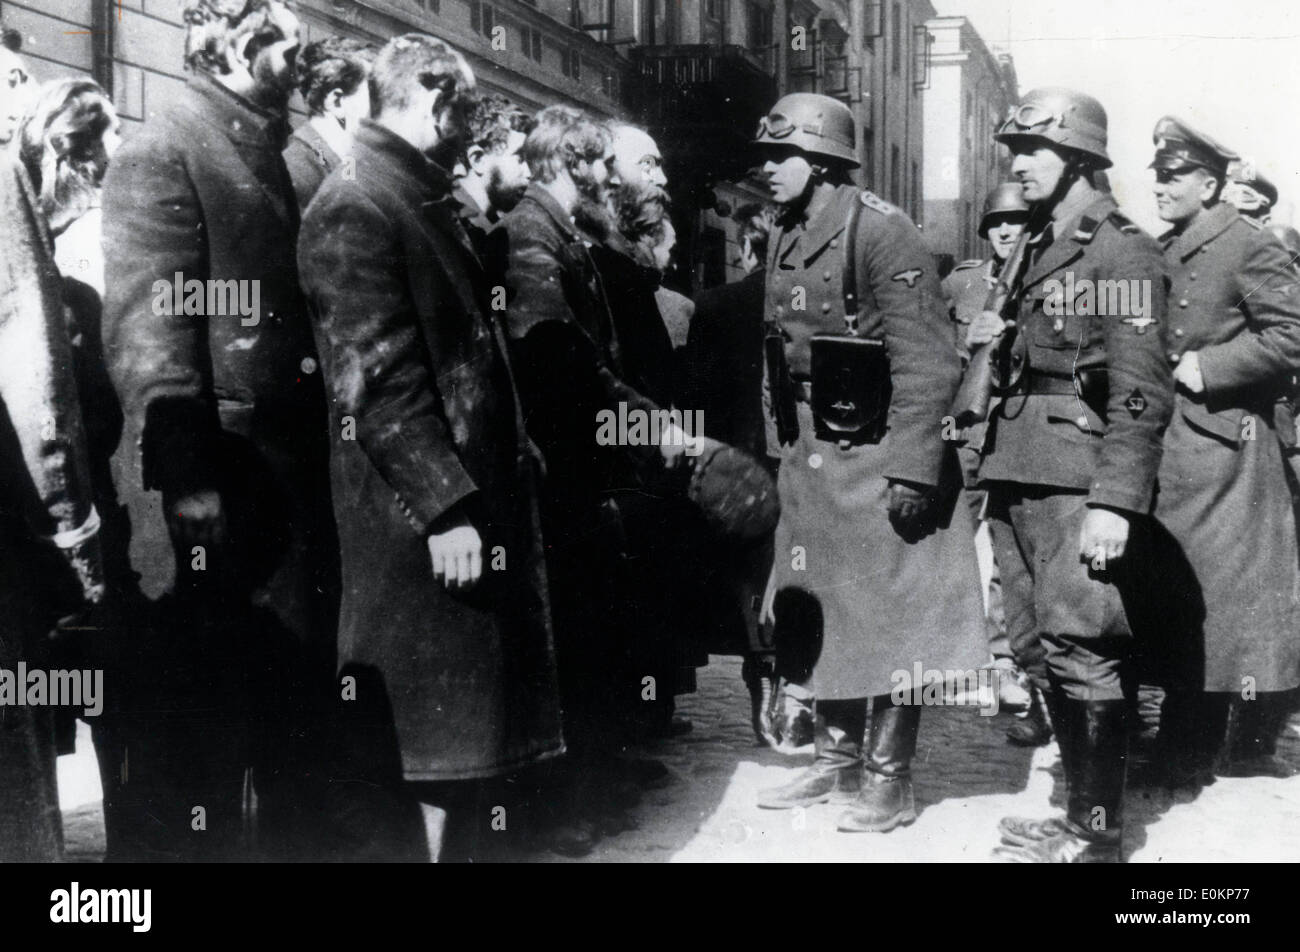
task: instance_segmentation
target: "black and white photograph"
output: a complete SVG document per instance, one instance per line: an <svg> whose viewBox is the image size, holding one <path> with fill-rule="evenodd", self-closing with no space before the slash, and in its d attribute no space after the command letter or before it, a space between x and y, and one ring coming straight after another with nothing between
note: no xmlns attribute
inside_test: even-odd
<svg viewBox="0 0 1300 952"><path fill-rule="evenodd" d="M1148 908L1208 924L1249 923L1231 877L1153 878L1141 865L1300 863L1300 439L1300 29L1282 0L201 0L0 0L0 861L72 869L33 919L149 929L149 903L96 892L98 864L709 864L1129 864L1132 882L1101 914Z"/></svg>

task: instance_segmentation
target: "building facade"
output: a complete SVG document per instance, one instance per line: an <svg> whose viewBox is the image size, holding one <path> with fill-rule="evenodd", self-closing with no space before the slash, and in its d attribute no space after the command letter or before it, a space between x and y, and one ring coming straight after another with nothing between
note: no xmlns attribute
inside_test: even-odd
<svg viewBox="0 0 1300 952"><path fill-rule="evenodd" d="M620 117L647 126L665 153L679 242L673 283L685 291L739 278L737 229L729 214L744 203L764 200L755 157L748 147L759 118L783 91L817 91L840 98L854 110L859 128L860 181L922 222L925 209L922 176L924 90L930 78L930 0L447 0L296 0L307 41L336 32L380 42L404 32L423 31L445 39L466 55L484 89L503 94L529 109L562 102L604 117ZM110 91L124 120L124 132L165 106L184 83L182 0L55 0L0 0L0 17L24 36L24 51L38 80L80 71L95 78Z"/></svg>
<svg viewBox="0 0 1300 952"><path fill-rule="evenodd" d="M991 136L1019 96L1014 64L1009 54L992 52L967 18L954 16L930 19L926 25L934 38L931 60L931 84L926 92L924 188L926 233L932 252L952 254L956 260L984 257L988 250L976 232L984 199L989 190L1010 177L1010 158L1006 148L994 142Z"/></svg>

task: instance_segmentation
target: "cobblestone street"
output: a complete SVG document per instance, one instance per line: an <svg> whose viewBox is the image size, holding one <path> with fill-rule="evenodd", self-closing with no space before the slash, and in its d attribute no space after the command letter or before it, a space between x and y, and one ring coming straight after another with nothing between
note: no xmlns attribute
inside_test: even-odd
<svg viewBox="0 0 1300 952"><path fill-rule="evenodd" d="M586 862L800 862L824 860L878 862L983 862L997 843L996 821L1006 814L1046 815L1058 806L1062 784L1056 746L1027 751L1007 744L1002 736L1012 716L981 717L974 707L933 708L925 711L914 772L919 820L888 834L842 834L835 831L836 805L817 806L801 811L764 811L754 805L757 789L784 782L811 759L811 754L790 757L755 745L748 723L748 698L740 676L740 659L715 657L699 674L699 692L680 698L679 711L694 720L694 731L645 751L669 765L675 777L672 785L647 793L635 811L638 828L603 840ZM1143 790L1129 791L1126 845L1131 863L1175 862L1300 861L1300 777L1288 780L1223 778L1188 804ZM102 815L88 733L83 727L76 756L61 758L60 769L70 859L95 860L103 850ZM1292 763L1300 763L1300 719L1294 718L1278 752ZM547 854L506 854L503 858L570 862Z"/></svg>

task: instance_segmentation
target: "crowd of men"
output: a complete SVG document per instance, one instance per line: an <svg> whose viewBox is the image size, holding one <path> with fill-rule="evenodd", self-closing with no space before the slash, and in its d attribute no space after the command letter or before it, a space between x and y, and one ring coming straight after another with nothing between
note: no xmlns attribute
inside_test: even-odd
<svg viewBox="0 0 1300 952"><path fill-rule="evenodd" d="M1220 772L1289 776L1273 748L1300 683L1293 375L1300 366L1300 240L1260 221L1277 192L1229 149L1172 117L1155 127L1156 199L1170 231L1157 242L1124 217L1107 189L1107 114L1093 97L1060 88L1032 90L994 137L1011 151L1013 181L990 193L980 228L994 254L945 273L900 209L853 184L856 134L848 107L820 94L786 95L761 119L753 147L773 203L737 211L746 279L687 298L664 285L676 239L661 150L647 131L556 104L534 114L479 90L466 59L441 40L412 32L377 47L334 36L300 47L298 18L282 0L186 0L185 90L120 144L112 101L89 79L30 82L16 35L1 49L4 285L1 289L0 669L88 666L105 672L105 712L92 720L110 859L470 859L487 830L527 831L517 846L580 856L631 826L629 807L672 775L640 746L692 727L672 706L710 650L742 654L756 738L788 752L813 742L812 766L758 798L768 810L840 802L840 830L883 833L917 818L910 777L923 708L920 692L898 691L898 672L995 670L1027 710L1007 735L1014 744L1059 743L1069 796L1064 817L1003 820L1001 858L1019 861L1118 861L1138 684L1164 688L1159 739L1139 782L1194 792ZM62 850L54 758L71 747L70 718L40 705L0 708L0 857L53 860ZM959 385L990 367L993 410L953 425ZM1096 292L1119 281L1132 291L1122 312L1107 312ZM656 421L607 438L601 419ZM288 104L297 89L310 115L291 130Z"/></svg>

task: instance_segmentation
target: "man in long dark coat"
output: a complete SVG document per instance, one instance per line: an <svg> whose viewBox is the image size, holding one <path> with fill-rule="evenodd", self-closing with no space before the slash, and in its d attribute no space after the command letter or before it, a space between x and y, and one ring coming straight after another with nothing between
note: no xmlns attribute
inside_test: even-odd
<svg viewBox="0 0 1300 952"><path fill-rule="evenodd" d="M299 222L295 198L282 157L299 21L276 0L254 0L236 16L214 0L196 0L187 7L187 65L194 74L172 105L154 117L117 152L104 184L105 349L127 422L115 459L118 487L131 516L131 558L145 596L160 599L150 620L139 617L121 649L151 655L122 661L124 672L136 671L136 696L125 700L139 721L121 739L123 789L106 794L106 809L126 811L124 856L230 856L240 834L245 768L255 761L260 828L280 855L305 842L297 829L319 694L328 684L337 594L336 540L330 508L324 391L294 257Z"/></svg>
<svg viewBox="0 0 1300 952"><path fill-rule="evenodd" d="M340 658L344 687L339 782L367 790L380 812L361 816L362 852L394 859L423 851L399 822L403 802L453 813L459 792L429 784L497 776L561 753L560 716L536 504L538 458L524 431L501 330L491 306L493 290L456 213L449 170L463 125L464 98L474 89L474 76L460 55L432 37L410 33L387 43L374 66L375 118L362 122L355 145L356 176L330 175L314 201L304 224L299 261L315 319L332 398L332 471L345 578L340 626ZM436 832L426 845L437 854Z"/></svg>
<svg viewBox="0 0 1300 952"><path fill-rule="evenodd" d="M1161 712L1163 781L1174 787L1206 781L1223 741L1230 699L1239 698L1228 769L1231 774L1290 776L1295 769L1274 757L1273 748L1300 680L1300 569L1295 520L1278 426L1294 426L1291 418L1274 419L1282 389L1300 363L1300 275L1288 250L1257 221L1220 199L1233 153L1185 123L1166 116L1156 125L1155 192L1160 217L1174 226L1160 239L1171 278L1168 357L1177 383L1175 413L1165 438L1155 513L1171 548L1161 563L1177 570L1163 571L1158 583L1159 621L1175 635L1169 643L1177 661Z"/></svg>

